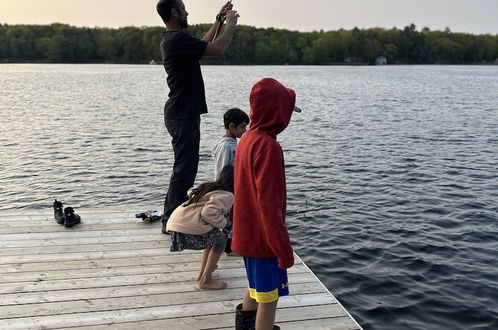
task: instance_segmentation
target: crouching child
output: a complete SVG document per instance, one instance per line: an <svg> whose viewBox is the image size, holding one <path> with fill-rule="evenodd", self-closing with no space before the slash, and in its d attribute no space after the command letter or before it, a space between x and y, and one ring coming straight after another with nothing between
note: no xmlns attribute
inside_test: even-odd
<svg viewBox="0 0 498 330"><path fill-rule="evenodd" d="M212 280L212 273L217 268L217 264L225 248L227 237L226 233L220 229L226 228L228 215L233 207L233 166L225 166L216 181L204 183L189 191L187 201L175 209L168 220L166 229L171 235L171 244L170 251L195 250L203 250L203 256L197 280L201 289L219 290L228 287L226 282Z"/></svg>

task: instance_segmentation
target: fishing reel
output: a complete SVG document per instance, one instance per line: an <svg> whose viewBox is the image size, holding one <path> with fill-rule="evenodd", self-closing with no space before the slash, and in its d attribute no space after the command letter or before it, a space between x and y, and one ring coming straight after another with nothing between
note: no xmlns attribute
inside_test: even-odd
<svg viewBox="0 0 498 330"><path fill-rule="evenodd" d="M216 20L219 21L220 24L223 24L225 22L226 18L226 13L224 12L219 12L216 16Z"/></svg>
<svg viewBox="0 0 498 330"><path fill-rule="evenodd" d="M216 18L217 22L218 20L220 24L223 24L225 22L226 18L226 12L222 11L221 11L217 14ZM229 0L227 4L228 5L230 5L232 1L233 0ZM232 8L231 6L230 8Z"/></svg>

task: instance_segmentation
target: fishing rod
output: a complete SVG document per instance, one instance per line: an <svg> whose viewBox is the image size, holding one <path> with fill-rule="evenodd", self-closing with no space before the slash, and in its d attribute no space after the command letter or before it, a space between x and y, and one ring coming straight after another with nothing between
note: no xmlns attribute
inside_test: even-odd
<svg viewBox="0 0 498 330"><path fill-rule="evenodd" d="M217 14L216 19L219 23L212 41L215 41L217 37L221 30L222 26L225 21L226 17L226 12L225 12L222 11ZM231 5L232 1L233 0L229 0L225 6L230 5Z"/></svg>
<svg viewBox="0 0 498 330"><path fill-rule="evenodd" d="M287 210L286 215L296 215L305 213L310 212L326 210L336 209L336 207L321 207L323 208L318 208L302 210L296 210L288 211Z"/></svg>

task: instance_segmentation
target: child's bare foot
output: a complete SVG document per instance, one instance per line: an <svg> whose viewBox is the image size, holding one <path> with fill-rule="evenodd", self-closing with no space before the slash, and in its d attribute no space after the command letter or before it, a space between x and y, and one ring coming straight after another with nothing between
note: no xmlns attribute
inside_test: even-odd
<svg viewBox="0 0 498 330"><path fill-rule="evenodd" d="M199 289L210 290L219 290L224 289L227 287L227 283L226 282L211 280L209 281L203 282L199 282Z"/></svg>
<svg viewBox="0 0 498 330"><path fill-rule="evenodd" d="M226 256L240 256L240 255L232 251L233 252L225 253Z"/></svg>
<svg viewBox="0 0 498 330"><path fill-rule="evenodd" d="M199 273L199 274L196 280L199 282L200 281L202 277L202 273ZM218 270L218 265L216 265L213 270L213 273L217 268Z"/></svg>

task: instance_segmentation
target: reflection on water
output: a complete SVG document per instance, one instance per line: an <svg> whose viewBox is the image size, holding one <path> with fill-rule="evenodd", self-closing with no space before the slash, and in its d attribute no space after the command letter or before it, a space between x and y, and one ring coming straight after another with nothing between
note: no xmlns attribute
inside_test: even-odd
<svg viewBox="0 0 498 330"><path fill-rule="evenodd" d="M279 139L285 149L290 209L336 207L330 209L291 216L288 221L296 250L331 290L367 329L490 329L498 327L496 252L498 246L497 209L498 183L496 168L498 161L498 67L485 66L299 67L203 67L210 114L203 117L199 182L212 179L213 165L210 148L223 133L222 113L234 105L248 111L248 94L253 83L264 77L274 77L296 90L303 113L294 115L290 126ZM79 209L123 204L160 205L167 188L172 159L169 137L163 125L162 110L167 92L163 70L160 66L91 65L1 65L0 70L0 210L49 208L55 196Z"/></svg>

